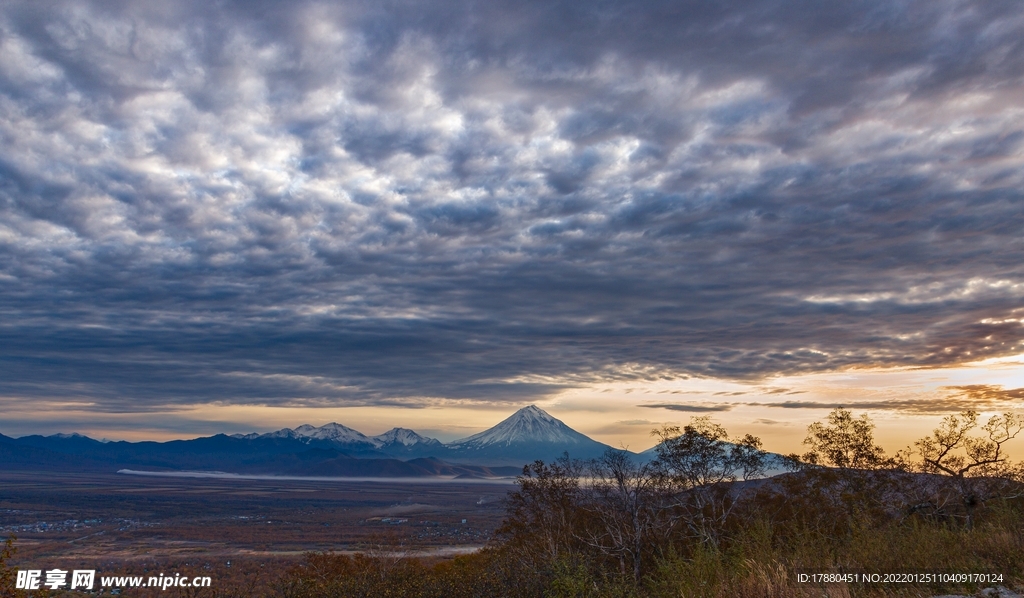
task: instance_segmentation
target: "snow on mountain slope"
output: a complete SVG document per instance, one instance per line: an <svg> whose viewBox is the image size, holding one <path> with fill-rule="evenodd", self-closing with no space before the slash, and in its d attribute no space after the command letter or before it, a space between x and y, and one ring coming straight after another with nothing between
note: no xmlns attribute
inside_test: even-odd
<svg viewBox="0 0 1024 598"><path fill-rule="evenodd" d="M334 422L318 427L307 424L301 425L294 429L285 428L277 431L264 434L233 435L237 438L248 439L273 438L289 438L331 441L340 444L353 444L371 446L377 446L375 442L360 432Z"/></svg>
<svg viewBox="0 0 1024 598"><path fill-rule="evenodd" d="M369 438L360 432L337 423L332 422L318 428L307 424L300 426L294 430L297 435L322 440L328 440L341 443L373 443Z"/></svg>
<svg viewBox="0 0 1024 598"><path fill-rule="evenodd" d="M242 439L281 438L311 439L328 441L343 445L360 445L376 448L408 448L412 447L427 448L443 448L442 444L435 439L422 436L412 430L396 427L382 434L372 437L368 437L360 432L337 423L330 423L320 427L307 424L301 425L293 429L285 428L277 431L264 434L253 433L249 434L234 434L233 437Z"/></svg>
<svg viewBox="0 0 1024 598"><path fill-rule="evenodd" d="M590 438L574 430L536 406L532 405L521 409L495 426L483 432L446 444L451 449L478 449L528 443L546 443L564 445L598 444Z"/></svg>
<svg viewBox="0 0 1024 598"><path fill-rule="evenodd" d="M399 446L410 447L418 445L429 446L441 446L441 443L435 439L422 436L410 429L396 427L384 433L370 438L378 448L384 446Z"/></svg>
<svg viewBox="0 0 1024 598"><path fill-rule="evenodd" d="M258 433L250 433L246 434L238 433L230 434L229 437L234 438L248 440L258 439L262 435Z"/></svg>
<svg viewBox="0 0 1024 598"><path fill-rule="evenodd" d="M295 439L308 443L314 440L328 441L338 445L340 449L358 454L368 452L403 457L431 457L484 464L509 464L520 465L536 459L551 461L568 452L575 458L591 458L599 456L610 447L577 432L536 406L530 406L522 409L490 429L472 436L446 444L404 428L395 428L377 436L369 437L342 425L333 423L318 428L307 424L293 429L284 429L266 434L234 435L243 439L282 438Z"/></svg>

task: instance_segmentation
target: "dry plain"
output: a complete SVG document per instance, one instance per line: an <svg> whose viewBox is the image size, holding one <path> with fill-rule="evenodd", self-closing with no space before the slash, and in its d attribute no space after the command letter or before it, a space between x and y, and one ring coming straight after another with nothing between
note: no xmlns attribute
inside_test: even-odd
<svg viewBox="0 0 1024 598"><path fill-rule="evenodd" d="M360 552L397 551L410 556L446 557L475 550L485 544L502 519L506 492L515 487L508 483L449 480L372 481L360 480L231 479L155 477L107 473L0 472L0 537L17 536L14 564L25 569L92 568L108 573L192 570L208 570L216 582L262 568L270 576L277 575L310 551Z"/></svg>

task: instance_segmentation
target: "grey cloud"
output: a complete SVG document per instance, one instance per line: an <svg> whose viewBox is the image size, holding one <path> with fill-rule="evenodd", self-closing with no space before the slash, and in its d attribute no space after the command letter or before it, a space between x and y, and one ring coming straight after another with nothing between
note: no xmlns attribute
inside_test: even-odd
<svg viewBox="0 0 1024 598"><path fill-rule="evenodd" d="M191 402L422 405L437 399L524 402L587 382L705 376L752 380L772 375L876 365L940 366L1021 351L1023 132L1017 108L1024 71L1024 22L1016 2L706 3L702 2L284 3L8 2L0 11L0 255L0 395L90 398L99 410L144 410Z"/></svg>
<svg viewBox="0 0 1024 598"><path fill-rule="evenodd" d="M737 406L767 407L785 409L807 409L818 410L842 408L853 410L872 410L927 414L948 413L966 410L1012 410L1019 407L1024 399L1024 389L1006 389L997 385L969 385L943 387L944 394L940 396L904 399L877 400L873 401L853 400L846 402L834 402L806 400L802 401L762 402L758 401L728 404L651 404L638 406L690 412L699 412L728 411ZM780 423L769 419L758 419L754 422L769 425Z"/></svg>
<svg viewBox="0 0 1024 598"><path fill-rule="evenodd" d="M945 400L961 402L968 405L973 404L973 409L1004 407L1009 404L1019 404L1024 403L1024 388L1006 389L999 385L986 385L977 384L969 385L942 387L949 393Z"/></svg>
<svg viewBox="0 0 1024 598"><path fill-rule="evenodd" d="M701 413L708 412L722 412L731 410L734 405L720 404L692 404L670 403L661 403L657 404L642 404L636 406L647 408L657 408L683 412Z"/></svg>
<svg viewBox="0 0 1024 598"><path fill-rule="evenodd" d="M1012 410L1021 406L1024 401L1024 388L1006 389L997 385L968 385L944 387L945 395L936 397L909 399L895 399L883 401L853 401L846 403L836 403L816 401L786 401L778 403L750 402L744 405L772 407L787 409L827 409L844 408L853 410L862 409L892 411L915 413L948 413L967 410Z"/></svg>
<svg viewBox="0 0 1024 598"><path fill-rule="evenodd" d="M138 438L139 434L155 430L165 433L172 433L185 437L220 434L247 433L254 431L250 424L221 421L208 421L172 412L160 412L157 416L149 415L151 429L141 428L139 422L102 418L102 413L94 419L101 419L95 432L90 429L90 422L73 413L65 416L57 414L62 409L58 406L51 412L41 415L12 418L6 418L0 431L6 435L21 436L32 434L48 435L65 432L70 429L79 431L98 440L109 435L113 441L125 438ZM265 428L263 432L274 431Z"/></svg>

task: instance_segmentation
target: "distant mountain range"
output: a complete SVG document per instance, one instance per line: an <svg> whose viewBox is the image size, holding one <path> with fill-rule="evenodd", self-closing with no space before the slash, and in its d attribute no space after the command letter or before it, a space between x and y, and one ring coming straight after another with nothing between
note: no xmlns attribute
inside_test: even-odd
<svg viewBox="0 0 1024 598"><path fill-rule="evenodd" d="M287 428L267 433L236 434L231 437L245 440L292 439L312 445L324 443L353 455L401 457L434 457L466 463L520 465L539 459L552 460L568 452L572 457L584 459L598 457L611 447L581 434L536 406L530 406L521 409L493 427L480 433L446 444L404 428L394 428L380 435L370 437L336 422L317 427L306 424L293 429Z"/></svg>
<svg viewBox="0 0 1024 598"><path fill-rule="evenodd" d="M404 428L395 428L372 438L336 422L317 427L309 425L267 433L224 435L166 442L102 442L77 434L61 434L12 438L0 435L0 469L77 470L115 470L123 468L147 469L157 471L214 471L289 475L397 477L418 476L486 477L517 475L523 465L538 459L551 461L567 453L572 457L585 459L599 456L611 447L577 432L536 406L529 406L518 411L489 430L446 444Z"/></svg>
<svg viewBox="0 0 1024 598"><path fill-rule="evenodd" d="M287 428L268 433L232 434L233 438L249 440L280 438L293 439L306 443L317 441L327 442L338 448L357 453L368 453L395 456L408 456L415 453L423 456L445 450L445 445L435 439L422 436L412 430L397 427L377 436L368 437L360 432L337 423L330 423L320 427L307 424L291 429Z"/></svg>
<svg viewBox="0 0 1024 598"><path fill-rule="evenodd" d="M566 454L579 460L599 457L612 447L583 435L534 405L521 409L488 430L446 444L404 428L394 428L372 438L336 422L317 427L308 424L267 433L233 434L163 442L98 441L78 434L37 435L13 438L0 434L0 470L79 471L115 471L125 468L154 471L215 471L231 473L351 477L411 477L436 476L485 478L518 475L525 464L538 460L550 462ZM783 457L769 453L769 468L774 474L783 470ZM656 447L632 456L641 461L653 460L656 456Z"/></svg>

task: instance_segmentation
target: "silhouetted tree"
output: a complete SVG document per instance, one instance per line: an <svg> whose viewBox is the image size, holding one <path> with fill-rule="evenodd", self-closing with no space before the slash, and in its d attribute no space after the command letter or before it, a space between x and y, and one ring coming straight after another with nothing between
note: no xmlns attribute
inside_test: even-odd
<svg viewBox="0 0 1024 598"><path fill-rule="evenodd" d="M856 418L850 410L840 407L830 412L826 423L814 422L807 428L807 435L803 442L811 449L802 456L792 455L792 459L802 471L802 482L807 492L816 495L819 503L830 511L845 509L845 516L831 523L834 533L848 535L851 531L850 525L857 521L881 521L905 513L917 481L906 475L907 464L902 453L890 458L881 447L875 443L873 433L876 426L865 413Z"/></svg>
<svg viewBox="0 0 1024 598"><path fill-rule="evenodd" d="M871 469L882 465L885 461L884 449L874 443L873 435L874 425L866 414L862 414L858 419L848 410L840 407L833 410L828 417L828 423L815 422L809 426L807 436L803 442L812 449L801 457L804 462L816 465L821 464L844 469L854 468L861 469Z"/></svg>
<svg viewBox="0 0 1024 598"><path fill-rule="evenodd" d="M671 533L674 521L668 512L667 487L665 478L660 471L657 463L639 463L623 451L609 449L603 456L590 464L588 491L585 495L584 507L592 516L594 524L577 532L589 545L618 560L620 573L631 575L635 583L642 578L644 558L657 549Z"/></svg>
<svg viewBox="0 0 1024 598"><path fill-rule="evenodd" d="M972 528L976 509L992 499L1020 496L1024 493L1024 464L1011 462L1005 452L1005 444L1024 431L1024 421L1010 413L994 416L983 425L979 425L978 412L970 410L947 416L931 435L914 443L921 460L919 467L921 471L942 476L942 489L934 495L931 506L940 512L951 495L962 509L966 527Z"/></svg>
<svg viewBox="0 0 1024 598"><path fill-rule="evenodd" d="M662 440L657 447L656 469L674 489L673 507L692 534L703 541L716 546L727 519L745 490L735 482L763 477L767 468L767 453L761 449L761 440L749 434L741 438L730 440L725 429L705 416L693 418L681 431L678 427L666 427L654 433Z"/></svg>
<svg viewBox="0 0 1024 598"><path fill-rule="evenodd" d="M575 563L585 558L586 549L579 537L586 526L587 513L583 510L584 492L580 483L584 465L565 456L550 464L538 461L526 466L517 480L518 489L508 495L506 505L506 518L495 534L496 542L501 545L503 558L517 570L534 577L546 575L559 562ZM529 579L523 578L523 584L529 583Z"/></svg>

